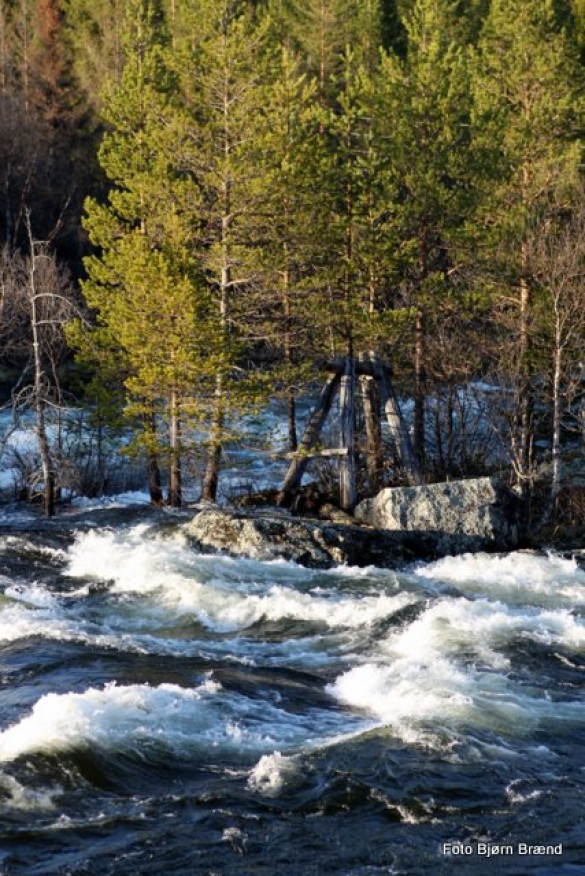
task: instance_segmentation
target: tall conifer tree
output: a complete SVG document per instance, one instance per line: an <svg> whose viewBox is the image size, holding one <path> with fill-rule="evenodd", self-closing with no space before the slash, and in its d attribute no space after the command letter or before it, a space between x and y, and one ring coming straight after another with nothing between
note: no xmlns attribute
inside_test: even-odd
<svg viewBox="0 0 585 876"><path fill-rule="evenodd" d="M98 333L103 344L120 348L120 362L126 370L127 414L142 421L142 443L149 453L152 497L158 499L156 457L161 447L154 420L157 411L161 411L168 425L169 465L169 501L176 506L181 502L180 462L182 446L181 423L192 407L192 386L202 373L201 362L205 357L202 338L206 336L204 295L190 245L190 221L178 210L177 187L184 188L185 183L177 179L163 121L170 112L170 98L174 82L164 62L166 39L163 16L157 0L129 0L125 45L126 63L120 86L112 87L105 99L104 115L111 128L100 149L100 162L112 185L107 205L88 200L86 226L99 253L86 261L88 280L82 285L87 302L98 313Z"/></svg>
<svg viewBox="0 0 585 876"><path fill-rule="evenodd" d="M253 146L260 173L256 191L258 198L258 237L260 244L254 254L260 273L258 292L258 311L263 317L260 333L281 358L283 367L278 371L278 379L285 387L288 400L289 449L295 450L297 445L295 388L307 378L315 347L314 321L311 317L312 281L314 269L315 236L322 239L327 230L320 225L324 215L314 193L324 155L316 101L318 87L314 78L303 72L300 61L293 52L277 43L267 51L258 128Z"/></svg>
<svg viewBox="0 0 585 876"><path fill-rule="evenodd" d="M108 84L112 85L119 82L124 64L123 37L126 3L119 0L62 0L65 17L65 33L72 50L74 71L78 83L85 93L87 101L94 109L99 110Z"/></svg>
<svg viewBox="0 0 585 876"><path fill-rule="evenodd" d="M480 42L475 67L475 140L484 159L486 191L479 217L487 231L492 259L501 266L504 312L511 316L513 344L511 357L515 362L518 397L518 414L512 440L519 478L525 487L530 474L533 439L533 409L531 384L535 365L532 349L534 290L531 278L527 241L530 229L553 204L561 209L578 177L582 158L583 79L573 48L557 22L553 0L493 0Z"/></svg>
<svg viewBox="0 0 585 876"><path fill-rule="evenodd" d="M389 53L384 59L380 81L380 91L386 119L386 133L393 178L392 226L399 253L402 290L405 304L413 315L414 425L415 452L422 464L425 454L425 402L427 393L428 349L428 324L431 313L435 319L452 290L465 230L473 202L473 171L469 146L470 100L466 51L456 42L457 8L456 0L416 0L411 13L403 19L408 39L405 59Z"/></svg>
<svg viewBox="0 0 585 876"><path fill-rule="evenodd" d="M254 140L258 126L262 50L268 25L258 23L253 8L242 0L185 0L182 9L184 38L179 41L173 54L181 90L182 106L173 123L180 143L176 148L177 167L192 180L199 197L192 211L192 250L200 265L215 307L214 334L209 336L214 348L215 390L211 405L208 450L202 495L209 500L216 499L222 451L229 432L229 412L253 402L252 381L243 380L242 357L250 330L249 291L257 279L249 255L255 244L255 223L259 197L256 186L259 170L254 159Z"/></svg>

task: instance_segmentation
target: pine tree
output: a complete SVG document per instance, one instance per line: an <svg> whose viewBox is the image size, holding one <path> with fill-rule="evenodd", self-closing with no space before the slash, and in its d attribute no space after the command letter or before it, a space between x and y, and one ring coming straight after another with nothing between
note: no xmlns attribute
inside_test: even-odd
<svg viewBox="0 0 585 876"><path fill-rule="evenodd" d="M380 126L377 102L378 77L371 74L349 45L341 61L335 105L325 116L324 135L329 149L322 177L321 204L326 213L322 226L328 230L320 240L325 252L320 264L321 286L328 290L325 299L320 306L321 313L327 316L331 348L330 352L352 355L377 347L376 319L384 305L383 294L388 265L388 230L386 219L388 204L387 148L385 133Z"/></svg>
<svg viewBox="0 0 585 876"><path fill-rule="evenodd" d="M201 374L204 345L206 308L199 275L190 250L189 218L185 218L179 209L176 194L185 185L177 179L163 121L170 108L173 79L164 65L165 33L161 8L152 0L130 0L128 11L128 27L125 46L126 64L120 85L106 95L104 114L111 128L100 149L100 162L113 186L106 205L88 200L86 226L99 253L86 261L88 279L82 286L87 303L98 313L97 346L119 348L118 359L125 369L128 416L142 422L141 444L148 452L152 499L158 499L157 459L161 446L156 427L157 412L168 423L169 467L169 502L177 506L181 500L181 483L182 421L193 409L192 387Z"/></svg>
<svg viewBox="0 0 585 876"><path fill-rule="evenodd" d="M481 39L475 67L476 143L484 159L486 191L479 217L488 233L491 260L501 266L502 301L504 314L511 317L518 403L517 420L511 436L519 480L525 489L530 474L533 443L533 392L531 384L535 366L532 343L534 292L531 280L527 239L530 228L554 204L562 208L578 178L582 149L580 139L583 117L583 78L572 48L564 32L559 29L552 0L494 0Z"/></svg>
<svg viewBox="0 0 585 876"><path fill-rule="evenodd" d="M466 222L472 209L474 174L469 147L469 122L470 104L466 52L454 39L457 21L455 0L416 0L411 15L403 19L408 38L406 58L402 59L394 54L385 56L379 85L385 115L386 133L392 168L394 200L391 223L399 253L402 296L413 317L414 423L415 452L422 464L425 456L425 401L427 393L429 318L439 319L441 308L454 293Z"/></svg>
<svg viewBox="0 0 585 876"><path fill-rule="evenodd" d="M571 9L573 16L573 36L580 50L582 61L585 56L585 0L571 0Z"/></svg>
<svg viewBox="0 0 585 876"><path fill-rule="evenodd" d="M310 315L311 282L313 267L314 241L322 214L316 202L315 183L323 150L319 133L316 101L317 83L302 71L300 61L287 49L276 44L267 53L260 99L261 110L252 149L259 171L256 190L257 206L257 234L261 245L253 252L260 278L257 285L258 313L263 315L258 333L282 363L275 376L285 389L288 400L289 447L293 451L297 448L295 387L307 380L311 367L311 355L316 346Z"/></svg>
<svg viewBox="0 0 585 876"><path fill-rule="evenodd" d="M207 462L203 484L203 496L210 501L216 498L223 447L229 433L229 412L255 403L253 381L243 379L242 357L250 331L249 290L256 280L249 255L254 246L256 214L259 197L256 188L259 170L253 159L253 144L258 125L260 62L268 25L258 25L254 11L243 0L184 0L183 21L192 23L188 38L178 44L174 56L178 71L183 104L175 122L181 144L175 151L179 169L191 179L200 196L193 210L193 246L215 306L215 333L210 339L215 347L215 388L211 407Z"/></svg>
<svg viewBox="0 0 585 876"><path fill-rule="evenodd" d="M273 0L270 7L276 20L281 22L283 38L291 49L299 52L305 63L308 71L315 76L319 84L319 93L323 105L331 100L336 90L334 80L340 73L346 48L351 47L357 63L363 64L369 68L377 63L381 41L382 27L382 15L379 0Z"/></svg>
<svg viewBox="0 0 585 876"><path fill-rule="evenodd" d="M125 2L118 0L62 0L65 22L64 26L65 36L70 46L73 59L73 67L77 83L84 93L89 104L95 111L99 110L108 84L113 85L120 81L124 64L123 39Z"/></svg>

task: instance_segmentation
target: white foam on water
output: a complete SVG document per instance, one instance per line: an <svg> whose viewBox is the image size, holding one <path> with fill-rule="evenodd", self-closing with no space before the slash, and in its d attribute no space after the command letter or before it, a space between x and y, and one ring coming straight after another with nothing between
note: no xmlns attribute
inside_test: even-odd
<svg viewBox="0 0 585 876"><path fill-rule="evenodd" d="M265 796L277 796L282 790L287 781L298 772L297 760L295 756L283 756L280 751L275 751L271 754L262 756L249 775L248 786L253 790Z"/></svg>
<svg viewBox="0 0 585 876"><path fill-rule="evenodd" d="M511 782L506 786L505 790L506 796L510 803L517 804L522 804L534 800L540 799L543 795L543 791L538 789L530 789L523 787L527 784L525 779L518 779Z"/></svg>
<svg viewBox="0 0 585 876"><path fill-rule="evenodd" d="M585 621L565 608L554 610L530 606L522 607L484 599L473 600L449 597L433 604L407 627L392 634L384 642L389 654L408 657L412 655L428 660L458 652L475 655L477 659L495 669L507 669L508 658L500 649L520 640L530 640L550 646L560 646L579 651L585 647Z"/></svg>
<svg viewBox="0 0 585 876"><path fill-rule="evenodd" d="M377 718L406 742L442 747L441 734L461 731L471 727L488 729L499 733L522 736L544 726L559 727L566 722L578 725L585 717L585 704L573 702L555 702L507 683L504 676L469 669L463 672L452 661L442 660L430 666L398 661L390 667L369 663L342 674L328 690L343 703Z"/></svg>
<svg viewBox="0 0 585 876"><path fill-rule="evenodd" d="M482 553L446 557L417 569L415 573L418 578L436 580L454 585L461 591L470 595L483 595L510 603L557 607L564 604L571 607L585 606L585 570L581 569L574 558L566 558L554 553L544 554L527 551L519 551L503 555L494 555Z"/></svg>
<svg viewBox="0 0 585 876"><path fill-rule="evenodd" d="M59 604L57 597L43 586L35 582L29 585L15 584L7 585L4 591L4 596L10 599L11 601L35 608L40 608L57 609Z"/></svg>
<svg viewBox="0 0 585 876"><path fill-rule="evenodd" d="M25 787L12 776L0 770L0 809L28 811L52 811L55 807L55 798L62 793L62 789L58 787L42 790Z"/></svg>
<svg viewBox="0 0 585 876"><path fill-rule="evenodd" d="M270 563L196 554L186 542L142 524L123 531L95 530L79 535L68 553L68 576L82 580L78 589L57 596L39 585L5 588L9 601L0 606L0 636L42 635L109 645L126 650L180 654L207 649L214 657L270 664L350 665L327 689L339 702L360 713L360 720L325 710L291 715L263 700L209 688L184 689L173 685L109 687L72 694L50 694L40 699L29 716L0 735L0 759L10 760L28 752L60 750L85 745L135 750L155 745L182 753L226 747L233 753L252 753L260 759L249 775L249 786L269 795L278 793L296 765L291 753L337 742L349 727L386 726L408 743L443 745L473 727L488 729L513 738L544 726L552 728L584 720L585 704L556 700L538 687L510 675L512 649L525 643L575 655L585 650L585 623L572 609L584 605L585 575L571 559L520 552L505 557L481 554L440 560L403 577L404 590L395 574L373 569L312 571L284 561ZM247 632L260 621L279 624L285 636L287 622L315 623L317 631L281 641L262 641L261 631ZM382 635L380 623L413 603L426 606L415 619ZM94 597L87 579L110 582L105 598L97 601L89 622L86 603ZM455 585L464 596L436 594L428 601L429 581ZM232 637L196 641L192 623Z"/></svg>
<svg viewBox="0 0 585 876"><path fill-rule="evenodd" d="M165 712L188 713L191 705L213 690L184 690L172 685L164 685L159 688L152 688L147 685L121 687L111 684L103 689L91 688L83 693L47 694L37 701L30 715L0 733L0 760L6 763L24 754L37 753L52 753L69 749L81 745L93 744L110 748L120 747L130 738L146 741L163 730Z"/></svg>
<svg viewBox="0 0 585 876"><path fill-rule="evenodd" d="M503 603L450 597L432 604L411 624L393 632L371 650L367 661L343 674L327 689L342 702L375 717L392 728L407 741L415 741L419 730L425 735L430 728L453 730L471 725L514 735L529 732L539 726L584 720L585 704L577 702L555 702L544 692L515 682L508 678L509 658L501 649L523 640L581 650L585 645L585 629L582 622L565 609L556 611L527 607L508 606Z"/></svg>
<svg viewBox="0 0 585 876"><path fill-rule="evenodd" d="M62 549L36 543L34 540L24 535L9 535L5 536L0 536L0 550L1 548L23 552L28 552L53 560L64 561L67 557L66 552Z"/></svg>
<svg viewBox="0 0 585 876"><path fill-rule="evenodd" d="M7 582L4 596L0 593L0 643L9 644L30 638L82 644L90 647L111 649L128 653L193 656L248 665L296 665L322 667L339 662L338 652L348 647L347 637L338 632L267 642L238 635L225 639L196 638L191 629L181 632L182 617L174 628L168 611L161 611L158 605L145 606L142 600L129 598L117 604L113 599L103 603L99 611L92 610L91 619L87 617L87 598L91 599L90 585L59 596L38 584L24 585Z"/></svg>
<svg viewBox="0 0 585 876"><path fill-rule="evenodd" d="M131 638L110 629L107 624L102 628L68 611L66 597L57 595L34 581L31 585L9 584L0 598L0 643L8 644L29 638L39 638L63 642L79 642L100 647L119 648L145 653L150 649L137 638Z"/></svg>
<svg viewBox="0 0 585 876"><path fill-rule="evenodd" d="M97 747L108 751L137 752L142 756L162 751L174 755L192 758L198 753L212 759L214 750L237 756L271 752L277 747L289 749L334 732L347 725L347 718L315 709L303 715L287 712L265 701L226 691L210 677L196 688L184 688L174 684L121 686L111 683L102 688L90 688L81 693L47 694L39 699L29 714L0 733L0 762L10 762L22 756L37 753L49 754L89 747Z"/></svg>
<svg viewBox="0 0 585 876"><path fill-rule="evenodd" d="M222 572L222 565L199 556L180 543L151 537L147 526L140 526L127 533L91 532L79 537L70 552L69 575L113 581L112 593L149 596L153 611L174 616L191 615L209 629L218 632L233 632L243 630L262 620L270 621L291 620L319 623L331 629L359 629L380 621L418 600L418 596L403 592L369 594L362 596L340 592L334 587L304 593L290 584L273 583L275 575L285 580L288 573L294 569L293 584L309 580L312 573L307 570L300 570L293 563L256 563L251 566L249 561L239 561L242 574L226 579ZM246 580L245 571L253 568L260 580ZM213 578L214 564L219 574Z"/></svg>
<svg viewBox="0 0 585 876"><path fill-rule="evenodd" d="M40 608L35 608L33 603L27 604L26 594L17 594L23 598L10 597L0 602L0 643L13 643L31 637L41 637L62 640L66 640L75 635L69 622L59 616L54 607Z"/></svg>

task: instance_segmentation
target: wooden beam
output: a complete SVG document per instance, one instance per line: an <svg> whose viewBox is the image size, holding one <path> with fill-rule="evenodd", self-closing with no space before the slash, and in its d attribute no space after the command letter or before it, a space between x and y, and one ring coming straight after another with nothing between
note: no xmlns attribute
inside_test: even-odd
<svg viewBox="0 0 585 876"><path fill-rule="evenodd" d="M381 370L386 374L391 375L392 371L389 364L381 361L378 357L374 357L375 362L370 355L360 354L358 360L354 362L355 374L358 376L368 376L377 378ZM337 375L342 376L345 371L345 367L346 357L336 357L325 362L323 366L324 370Z"/></svg>
<svg viewBox="0 0 585 876"><path fill-rule="evenodd" d="M322 457L326 458L343 456L347 454L347 448L326 448L319 450L312 450L306 453L301 454L299 451L289 452L282 454L271 454L272 458L283 458L292 460L302 458L310 459Z"/></svg>

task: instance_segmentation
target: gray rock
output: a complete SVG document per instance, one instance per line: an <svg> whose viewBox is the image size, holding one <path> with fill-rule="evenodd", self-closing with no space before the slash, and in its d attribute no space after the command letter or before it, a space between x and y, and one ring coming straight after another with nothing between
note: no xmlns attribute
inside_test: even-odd
<svg viewBox="0 0 585 876"><path fill-rule="evenodd" d="M369 528L352 525L334 523L308 518L297 518L286 512L274 509L259 511L233 511L210 506L198 509L190 521L182 525L182 529L195 546L202 550L216 550L234 556L241 556L263 560L287 559L312 568L329 568L339 564L362 566L373 565L395 568L420 557L418 539L401 533L381 533Z"/></svg>
<svg viewBox="0 0 585 876"><path fill-rule="evenodd" d="M460 553L471 550L511 550L518 546L519 540L521 503L516 495L496 478L485 478L462 480L417 487L384 489L376 497L360 502L354 513L357 521L382 530L417 533L430 544L434 539L436 554Z"/></svg>
<svg viewBox="0 0 585 876"><path fill-rule="evenodd" d="M312 568L327 568L340 564L397 568L418 559L431 559L453 553L483 550L509 550L517 547L519 538L520 502L514 493L494 479L484 478L426 486L383 490L377 497L358 504L355 523L348 515L341 514L332 520L297 517L281 509L233 510L205 504L194 509L192 518L180 527L198 549L263 560L287 559Z"/></svg>

